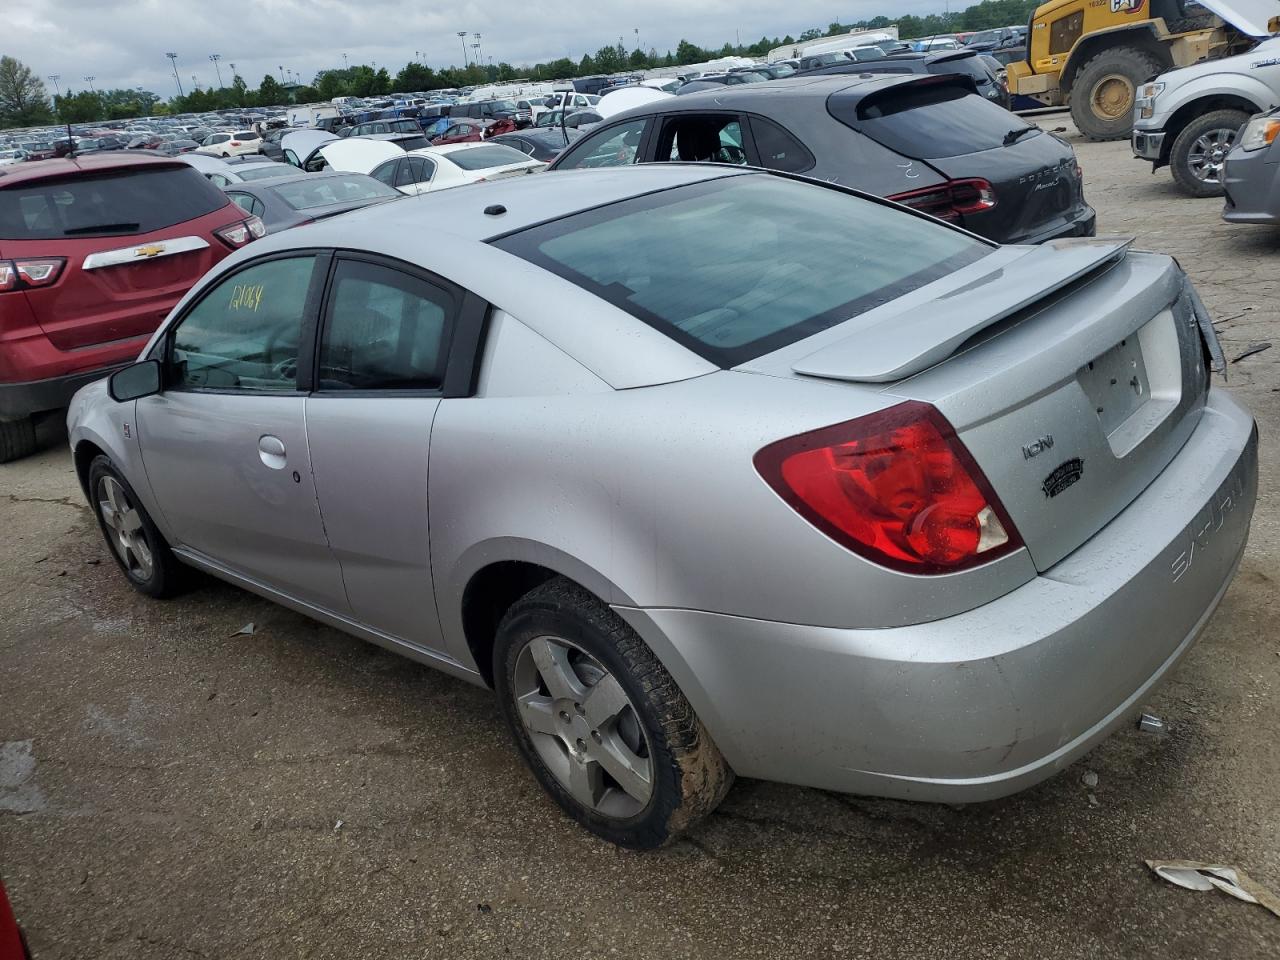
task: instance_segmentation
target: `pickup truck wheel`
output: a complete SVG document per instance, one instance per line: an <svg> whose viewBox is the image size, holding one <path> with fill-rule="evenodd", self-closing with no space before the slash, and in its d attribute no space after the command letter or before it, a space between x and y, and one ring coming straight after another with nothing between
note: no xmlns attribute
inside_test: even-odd
<svg viewBox="0 0 1280 960"><path fill-rule="evenodd" d="M33 418L29 416L14 420L0 420L0 463L6 463L29 455L36 450L36 438Z"/></svg>
<svg viewBox="0 0 1280 960"><path fill-rule="evenodd" d="M597 836L623 847L649 849L663 845L701 820L720 803L733 781L733 772L672 677L636 633L592 593L564 578L554 578L531 591L511 606L499 625L493 654L495 685L502 711L518 748L544 789L571 817Z"/></svg>
<svg viewBox="0 0 1280 960"><path fill-rule="evenodd" d="M1126 138L1132 133L1134 105L1138 86L1163 70L1161 63L1143 50L1131 47L1117 47L1100 53L1084 64L1072 83L1070 105L1073 122L1083 135L1093 140L1113 140Z"/></svg>
<svg viewBox="0 0 1280 960"><path fill-rule="evenodd" d="M1225 160L1233 145L1240 128L1249 118L1244 111L1223 109L1208 113L1191 121L1176 137L1170 151L1169 162L1174 181L1181 190L1189 196L1203 198L1224 195L1221 179Z"/></svg>

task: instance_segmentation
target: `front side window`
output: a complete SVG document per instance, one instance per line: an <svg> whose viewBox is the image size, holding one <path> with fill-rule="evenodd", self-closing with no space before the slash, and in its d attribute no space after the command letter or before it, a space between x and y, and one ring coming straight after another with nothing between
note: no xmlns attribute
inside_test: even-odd
<svg viewBox="0 0 1280 960"><path fill-rule="evenodd" d="M746 164L747 159L743 146L742 129L737 116L682 116L669 119L664 123L656 154L671 161Z"/></svg>
<svg viewBox="0 0 1280 960"><path fill-rule="evenodd" d="M564 160L557 165L557 169L572 169L617 166L637 163L639 151L647 119L640 118L622 123L588 137L578 143L565 156Z"/></svg>
<svg viewBox="0 0 1280 960"><path fill-rule="evenodd" d="M732 367L845 321L988 255L993 247L965 233L879 203L822 186L761 174L720 178L626 200L521 231L493 242L496 246L544 268L619 307L719 366Z"/></svg>
<svg viewBox="0 0 1280 960"><path fill-rule="evenodd" d="M320 347L320 367L318 385L321 390L436 390L442 385L454 300L448 292L419 278L384 265L354 260L341 260L336 267Z"/></svg>
<svg viewBox="0 0 1280 960"><path fill-rule="evenodd" d="M204 296L171 332L166 362L170 387L258 393L296 390L301 326L315 260L311 255L267 261L229 275Z"/></svg>

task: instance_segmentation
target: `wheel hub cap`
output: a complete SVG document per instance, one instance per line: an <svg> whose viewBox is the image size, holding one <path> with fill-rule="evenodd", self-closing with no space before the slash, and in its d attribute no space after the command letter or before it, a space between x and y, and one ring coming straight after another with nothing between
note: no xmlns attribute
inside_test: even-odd
<svg viewBox="0 0 1280 960"><path fill-rule="evenodd" d="M596 812L616 818L633 817L647 806L653 790L653 765L649 746L634 707L617 679L585 651L558 637L538 637L525 646L517 657L513 688L518 715L534 746L551 773L576 800Z"/></svg>
<svg viewBox="0 0 1280 960"><path fill-rule="evenodd" d="M1100 80L1094 89L1092 99L1096 113L1111 121L1127 114L1132 110L1133 98L1133 88L1127 78L1113 74Z"/></svg>
<svg viewBox="0 0 1280 960"><path fill-rule="evenodd" d="M122 484L112 476L104 476L98 486L97 507L108 532L108 539L127 571L142 580L150 579L153 569L153 556L139 512L131 502Z"/></svg>
<svg viewBox="0 0 1280 960"><path fill-rule="evenodd" d="M1235 131L1227 129L1210 130L1196 138L1191 145L1187 160L1189 169L1196 178L1207 184L1219 183L1225 160L1235 141Z"/></svg>

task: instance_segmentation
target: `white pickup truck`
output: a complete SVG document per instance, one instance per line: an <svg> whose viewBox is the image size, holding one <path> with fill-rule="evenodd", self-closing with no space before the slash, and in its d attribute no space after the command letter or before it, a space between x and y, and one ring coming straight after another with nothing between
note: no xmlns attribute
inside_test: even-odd
<svg viewBox="0 0 1280 960"><path fill-rule="evenodd" d="M1280 35L1280 0L1239 0L1231 5L1240 8L1233 20L1248 36L1267 37L1245 53L1169 70L1140 86L1135 100L1132 148L1135 157L1153 162L1153 171L1168 165L1179 189L1196 198L1222 195L1221 168L1241 126L1254 114L1280 106Z"/></svg>

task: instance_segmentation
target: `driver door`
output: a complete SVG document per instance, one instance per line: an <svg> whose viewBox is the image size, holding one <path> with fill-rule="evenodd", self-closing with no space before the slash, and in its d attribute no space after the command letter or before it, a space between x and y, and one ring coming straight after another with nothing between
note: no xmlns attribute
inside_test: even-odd
<svg viewBox="0 0 1280 960"><path fill-rule="evenodd" d="M340 568L330 551L317 503L304 420L305 384L299 381L299 370L309 380L310 363L298 364L298 357L311 357L317 304L329 256L292 253L253 263L223 278L191 306L162 343L165 387L161 394L138 400L136 414L141 451L149 482L179 551L185 551L293 597L342 614L348 609Z"/></svg>

